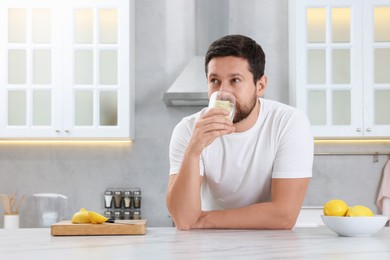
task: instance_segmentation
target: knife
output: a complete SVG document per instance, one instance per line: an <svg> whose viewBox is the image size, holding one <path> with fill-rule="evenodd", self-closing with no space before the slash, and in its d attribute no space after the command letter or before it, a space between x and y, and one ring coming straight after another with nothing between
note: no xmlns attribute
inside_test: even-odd
<svg viewBox="0 0 390 260"><path fill-rule="evenodd" d="M133 225L142 224L146 221L142 220L120 220L113 218L109 218L106 222L106 223L115 224L122 224Z"/></svg>

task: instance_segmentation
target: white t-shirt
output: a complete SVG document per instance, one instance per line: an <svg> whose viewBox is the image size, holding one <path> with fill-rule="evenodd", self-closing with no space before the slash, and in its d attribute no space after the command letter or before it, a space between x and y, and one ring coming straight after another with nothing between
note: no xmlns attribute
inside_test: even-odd
<svg viewBox="0 0 390 260"><path fill-rule="evenodd" d="M302 112L294 108L278 102L260 98L260 112L257 121L253 127L245 132L229 134L218 138L211 144L204 149L200 159L200 175L204 176L201 191L202 210L209 210L244 207L256 203L270 201L271 193L271 178L303 178L312 176L313 150L313 140L308 119ZM170 174L178 174L185 151L191 137L196 121L208 108L204 108L200 112L184 118L175 128L172 135L170 146Z"/></svg>

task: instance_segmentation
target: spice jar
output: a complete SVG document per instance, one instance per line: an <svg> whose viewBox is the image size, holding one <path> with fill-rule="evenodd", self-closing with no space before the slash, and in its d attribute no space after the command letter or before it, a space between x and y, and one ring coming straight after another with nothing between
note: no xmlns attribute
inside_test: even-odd
<svg viewBox="0 0 390 260"><path fill-rule="evenodd" d="M138 220L141 219L141 212L139 210L135 210L133 213L133 218L134 220Z"/></svg>
<svg viewBox="0 0 390 260"><path fill-rule="evenodd" d="M141 206L141 191L139 190L137 190L133 192L133 204L134 208L140 208Z"/></svg>
<svg viewBox="0 0 390 260"><path fill-rule="evenodd" d="M109 219L112 218L113 214L112 216L112 211L105 211L104 214L105 217Z"/></svg>
<svg viewBox="0 0 390 260"><path fill-rule="evenodd" d="M122 212L120 211L114 211L114 217L116 220L120 220L122 217Z"/></svg>
<svg viewBox="0 0 390 260"><path fill-rule="evenodd" d="M123 219L126 220L130 220L131 218L131 212L129 211L124 211L123 214Z"/></svg>
<svg viewBox="0 0 390 260"><path fill-rule="evenodd" d="M115 208L121 208L122 204L122 192L120 191L115 191L114 194L114 200Z"/></svg>
<svg viewBox="0 0 390 260"><path fill-rule="evenodd" d="M131 200L132 192L130 191L124 191L124 196L123 200L124 208L130 208L131 206Z"/></svg>
<svg viewBox="0 0 390 260"><path fill-rule="evenodd" d="M110 208L112 207L113 193L112 191L105 191L104 199L105 201L105 208Z"/></svg>

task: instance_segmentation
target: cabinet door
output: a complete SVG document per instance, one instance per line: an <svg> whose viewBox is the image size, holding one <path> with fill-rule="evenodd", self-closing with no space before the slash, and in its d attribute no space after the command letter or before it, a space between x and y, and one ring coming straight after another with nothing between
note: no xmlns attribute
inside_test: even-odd
<svg viewBox="0 0 390 260"><path fill-rule="evenodd" d="M365 84L364 93L365 102L364 111L364 122L365 120L364 130L366 136L390 136L390 0L373 0L364 2L365 6L366 21L364 29L366 33L364 40L365 45L364 60L367 65L365 71L364 86Z"/></svg>
<svg viewBox="0 0 390 260"><path fill-rule="evenodd" d="M130 72L130 59L135 60L129 50L129 24L130 10L128 1L92 1L79 1L70 8L67 15L70 19L66 26L65 34L70 36L65 39L64 43L68 46L65 58L65 66L72 69L66 70L64 81L64 128L65 134L74 137L130 137Z"/></svg>
<svg viewBox="0 0 390 260"><path fill-rule="evenodd" d="M303 1L290 1L290 8L290 94L290 103L307 113L312 126L314 137L361 136L363 126L361 104L363 100L362 93L363 83L361 79L362 67L362 40L361 26L362 2L354 0L332 0L327 1L307 0Z"/></svg>
<svg viewBox="0 0 390 260"><path fill-rule="evenodd" d="M133 79L132 68L134 58L130 46L130 35L133 31L130 19L133 15L133 1L107 0L62 0L44 1L15 0L0 2L0 57L3 57L0 64L0 70L7 73L0 73L0 96L1 100L0 123L0 137L36 138L133 138L133 98L130 91Z"/></svg>
<svg viewBox="0 0 390 260"><path fill-rule="evenodd" d="M61 39L53 37L53 19L55 13L51 5L44 4L40 1L34 1L34 5L29 1L17 1L0 1L0 55L1 59L0 72L0 133L1 137L57 137L59 133L55 130L60 129L62 116L56 107L61 105L61 100L56 99L62 95L61 79L55 75L61 68L60 64L61 60L56 51L56 46L61 45Z"/></svg>

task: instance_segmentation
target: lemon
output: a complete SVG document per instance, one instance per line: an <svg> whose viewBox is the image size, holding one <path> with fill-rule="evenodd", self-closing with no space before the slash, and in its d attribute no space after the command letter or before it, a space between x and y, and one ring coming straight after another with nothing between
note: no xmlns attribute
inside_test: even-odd
<svg viewBox="0 0 390 260"><path fill-rule="evenodd" d="M75 213L72 218L72 223L77 224L87 223L91 223L88 212L85 208L81 208L80 211Z"/></svg>
<svg viewBox="0 0 390 260"><path fill-rule="evenodd" d="M334 199L329 201L324 204L323 212L325 216L345 216L347 212L349 207L348 206L343 200L338 199Z"/></svg>
<svg viewBox="0 0 390 260"><path fill-rule="evenodd" d="M350 217L365 216L372 216L374 215L370 208L369 208L365 206L359 205L355 205L357 206L350 207L347 212L346 215L346 216Z"/></svg>
<svg viewBox="0 0 390 260"><path fill-rule="evenodd" d="M91 223L96 224L101 224L107 221L109 219L100 214L93 211L88 211L88 215L91 222Z"/></svg>
<svg viewBox="0 0 390 260"><path fill-rule="evenodd" d="M229 112L230 112L231 108L230 105L230 101L216 100L215 101L212 107L224 109L225 110Z"/></svg>
<svg viewBox="0 0 390 260"><path fill-rule="evenodd" d="M81 208L80 211L75 213L72 218L72 223L77 224L91 223L96 224L101 224L107 221L109 219L93 211L88 211L84 208Z"/></svg>

